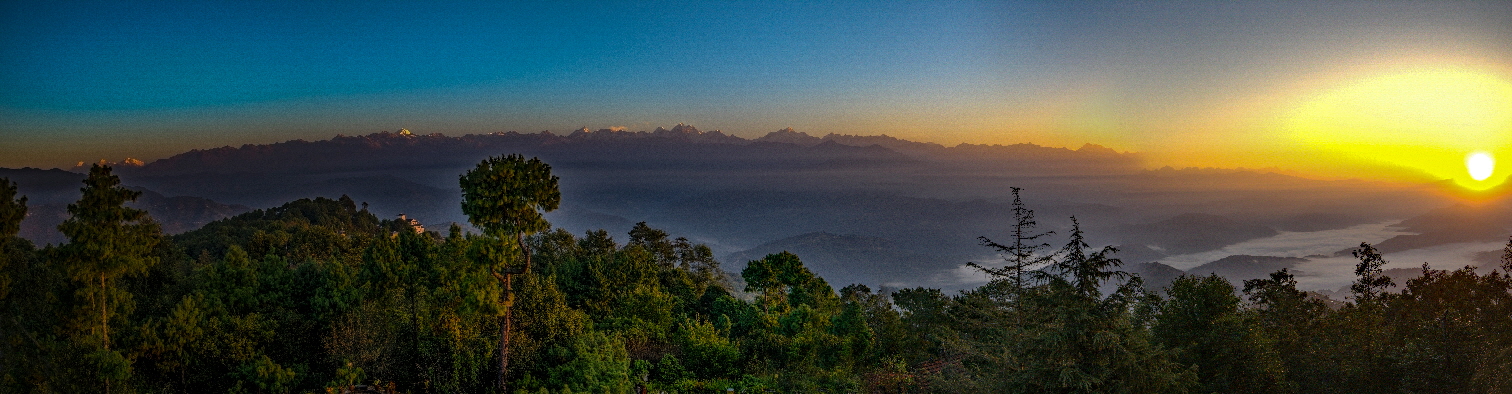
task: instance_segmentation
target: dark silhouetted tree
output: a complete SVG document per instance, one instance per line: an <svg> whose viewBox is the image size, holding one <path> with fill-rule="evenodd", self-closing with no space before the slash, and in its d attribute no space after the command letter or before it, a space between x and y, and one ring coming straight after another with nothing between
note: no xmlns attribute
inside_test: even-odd
<svg viewBox="0 0 1512 394"><path fill-rule="evenodd" d="M1005 278L1010 281L1010 287L1015 289L1024 287L1024 276L1026 268L1045 264L1051 262L1052 256L1041 254L1041 250L1050 247L1048 243L1039 241L1039 239L1054 234L1054 232L1036 232L1037 223L1034 217L1034 212L1026 207L1020 196L1021 188L1012 187L1013 200L1012 207L1014 222L1011 232L1012 241L1008 244L1001 244L983 236L977 238L980 243L997 251L1002 255L1008 264L1001 268L989 268L973 262L970 265L996 277Z"/></svg>
<svg viewBox="0 0 1512 394"><path fill-rule="evenodd" d="M1000 375L993 384L1002 392L1111 393L1185 393L1195 382L1195 375L1188 369L1172 361L1171 352L1154 344L1148 330L1134 318L1133 309L1139 298L1141 283L1137 278L1119 283L1112 293L1105 296L1100 289L1102 284L1129 276L1118 269L1122 261L1109 257L1118 250L1107 246L1091 252L1077 221L1073 216L1070 238L1049 270L1035 271L1036 289L1025 294L1024 307L1034 312L1021 342L1011 344L1011 355L1001 367L990 369Z"/></svg>
<svg viewBox="0 0 1512 394"><path fill-rule="evenodd" d="M1315 354L1317 336L1330 311L1323 302L1296 288L1297 282L1287 268L1271 273L1270 278L1245 280L1243 290L1252 306L1249 312L1253 314L1255 323L1281 358L1287 374L1287 379L1303 387L1322 387L1330 384L1336 376L1326 373L1326 362Z"/></svg>
<svg viewBox="0 0 1512 394"><path fill-rule="evenodd" d="M24 195L16 199L18 187L7 178L0 178L0 300L6 299L13 280L10 273L11 258L8 249L11 239L19 233L21 221L25 218L27 210L27 199Z"/></svg>
<svg viewBox="0 0 1512 394"><path fill-rule="evenodd" d="M1503 275L1512 276L1512 236L1510 236L1507 244L1504 248L1500 261L1500 265Z"/></svg>
<svg viewBox="0 0 1512 394"><path fill-rule="evenodd" d="M1288 387L1280 361L1241 313L1240 300L1235 294L1235 289L1227 280L1216 275L1202 277L1183 275L1172 282L1166 293L1171 297L1160 304L1158 319L1151 330L1158 342L1177 351L1176 359L1180 364L1196 366L1200 393L1269 393L1286 392L1295 387Z"/></svg>
<svg viewBox="0 0 1512 394"><path fill-rule="evenodd" d="M1357 281L1351 286L1357 304L1379 304L1386 293L1386 289L1395 285L1389 276L1384 275L1382 267L1386 262L1378 250L1368 243L1361 243L1360 248L1352 252L1353 256L1360 260L1356 267L1355 272L1358 277Z"/></svg>

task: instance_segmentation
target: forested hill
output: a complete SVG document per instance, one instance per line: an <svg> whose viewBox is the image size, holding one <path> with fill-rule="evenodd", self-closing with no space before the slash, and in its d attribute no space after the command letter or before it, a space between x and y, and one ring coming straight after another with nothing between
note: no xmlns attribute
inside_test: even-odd
<svg viewBox="0 0 1512 394"><path fill-rule="evenodd" d="M439 229L456 222L468 228L459 206L456 176L485 157L512 152L542 159L563 175L564 207L551 215L553 223L578 233L599 228L624 228L642 220L710 245L720 255L735 253L775 240L815 231L870 236L893 242L920 235L930 239L904 247L923 260L898 274L875 278L870 284L955 281L941 273L977 256L970 240L993 219L980 214L1000 205L987 200L1004 190L995 179L1007 174L1032 175L1038 182L1120 176L1139 172L1137 156L1092 145L1071 149L1022 144L997 146L963 144L949 147L882 136L810 135L786 128L752 140L680 125L651 131L579 130L568 133L496 133L453 136L396 132L190 151L141 166L117 166L124 183L170 196L193 196L228 205L265 209L303 198L348 196L382 219L404 214ZM860 255L847 254L825 269L830 276L863 269Z"/></svg>
<svg viewBox="0 0 1512 394"><path fill-rule="evenodd" d="M767 247L810 234L833 234L799 242L816 258L813 270L836 280L891 287L928 286L955 290L976 287L987 279L961 269L963 262L991 259L974 241L980 235L1000 235L1008 214L1009 187L1025 187L1048 229L1065 231L1073 214L1089 227L1092 244L1125 246L1121 256L1135 263L1160 262L1184 270L1234 255L1310 258L1295 268L1313 276L1304 282L1308 289L1335 292L1348 285L1348 269L1313 256L1338 257L1356 241L1381 242L1391 252L1440 253L1421 259L1492 266L1468 257L1494 252L1512 214L1512 198L1462 209L1433 187L1352 180L1317 180L1248 169L1142 169L1139 156L1089 144L1073 149L1022 144L945 146L884 136L812 135L786 128L752 140L680 125L647 132L615 130L476 134L456 136L394 132L193 151L141 165L116 166L125 184L145 193L133 206L146 208L170 235L253 209L270 209L298 199L347 197L380 219L393 219L402 214L436 230L454 223L470 228L461 209L457 176L485 157L516 153L543 159L562 175L563 206L547 215L553 224L579 234L589 230L626 228L643 221L707 245L718 255L764 256ZM3 170L32 197L32 213L23 224L22 236L42 244L64 242L56 226L68 217L64 208L78 197L79 173L56 170ZM1388 232L1379 227L1415 217L1402 232ZM1467 250L1454 256L1434 251L1457 243ZM1335 240L1333 244L1315 245L1314 239ZM1387 268L1413 270L1412 265L1398 264ZM876 258L878 250L889 250L889 258Z"/></svg>
<svg viewBox="0 0 1512 394"><path fill-rule="evenodd" d="M1499 393L1512 382L1512 239L1506 244L1493 271L1420 269L1418 278L1396 283L1382 270L1388 259L1367 243L1353 249L1356 274L1348 302L1331 304L1299 289L1295 274L1284 268L1244 282L1131 267L1160 274L1164 290L1146 290L1109 248L1092 248L1079 225L1055 237L1036 238L1029 207L1015 199L1012 238L983 239L1008 265L979 266L990 282L958 293L923 287L887 291L828 279L811 270L800 255L781 251L753 257L736 272L727 272L708 247L643 223L611 231L530 230L504 218L489 221L485 208L468 208L489 234L466 232L459 226L422 230L406 220L380 219L349 198L304 199L215 221L198 230L166 237L146 213L123 205L140 193L122 187L109 170L96 166L63 228L69 242L41 248L15 235L28 207L8 180L0 186L0 392L235 393L728 393L1070 392L1081 393L1283 393L1408 392ZM886 245L873 239L815 233L766 246L801 245L835 237L860 250L886 250ZM550 210L547 194L534 209Z"/></svg>
<svg viewBox="0 0 1512 394"><path fill-rule="evenodd" d="M39 244L58 244L66 240L56 227L68 218L67 205L79 200L81 182L86 175L57 169L45 170L32 168L12 169L0 168L0 179L8 179L18 184L18 193L28 197L29 207L27 219L22 223L18 235ZM174 234L197 229L209 222L251 210L246 206L234 204L223 204L204 198L192 196L167 196L152 190L136 186L134 190L142 192L142 196L128 205L149 211L165 233Z"/></svg>
<svg viewBox="0 0 1512 394"><path fill-rule="evenodd" d="M212 258L222 258L233 244L254 256L277 254L298 261L339 259L342 244L354 238L375 237L401 231L411 231L414 227L405 221L380 219L364 209L359 209L355 202L346 196L334 200L321 197L294 201L278 207L254 211L212 222L199 229L174 236L173 240L190 256L206 255Z"/></svg>

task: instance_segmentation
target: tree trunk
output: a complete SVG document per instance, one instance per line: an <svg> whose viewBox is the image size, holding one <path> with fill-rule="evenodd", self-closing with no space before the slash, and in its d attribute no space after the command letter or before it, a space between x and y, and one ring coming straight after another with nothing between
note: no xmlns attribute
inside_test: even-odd
<svg viewBox="0 0 1512 394"><path fill-rule="evenodd" d="M517 233L517 243L520 247L523 255L525 264L521 273L529 273L532 265L532 259L531 252L527 244L523 243L523 234Z"/></svg>
<svg viewBox="0 0 1512 394"><path fill-rule="evenodd" d="M100 284L99 297L101 314L102 330L102 345L104 350L110 350L109 343L108 326L107 307L105 285L105 276L103 272L100 275ZM104 393L110 394L110 378L103 378L105 386Z"/></svg>
<svg viewBox="0 0 1512 394"><path fill-rule="evenodd" d="M101 272L100 279L100 288L99 295L102 329L102 345L105 350L109 350L109 343L108 326L105 284L105 275Z"/></svg>
<svg viewBox="0 0 1512 394"><path fill-rule="evenodd" d="M532 263L530 249L523 241L523 234L516 233L516 238L524 258L524 264L523 268L506 270L503 275L493 271L494 276L503 283L504 291L504 315L500 330L499 370L497 376L501 391L507 393L507 374L510 340L512 325L512 310L514 302L514 295L512 289L512 275L529 273Z"/></svg>
<svg viewBox="0 0 1512 394"><path fill-rule="evenodd" d="M512 281L512 274L505 274L502 279L505 291L504 297L506 297L503 321L500 328L499 363L499 370L497 376L499 386L502 392L507 393L507 370L508 366L510 337L512 325L512 308L513 304Z"/></svg>

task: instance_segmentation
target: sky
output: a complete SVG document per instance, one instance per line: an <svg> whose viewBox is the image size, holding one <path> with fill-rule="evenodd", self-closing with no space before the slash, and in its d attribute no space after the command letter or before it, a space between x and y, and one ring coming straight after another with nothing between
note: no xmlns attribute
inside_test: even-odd
<svg viewBox="0 0 1512 394"><path fill-rule="evenodd" d="M1027 143L1073 147L1093 143L1142 154L1151 166L1275 167L1326 176L1368 176L1455 180L1468 188L1488 188L1506 179L1512 155L1512 6L1503 1L1071 2L811 2L807 1L597 2L178 2L0 1L0 167L68 167L79 161L162 158L191 149L408 129L417 133L566 132L582 127L646 130L683 123L751 138L788 126L812 134L881 134L936 143ZM1477 151L1500 157L1507 164L1486 181L1469 180L1462 159Z"/></svg>

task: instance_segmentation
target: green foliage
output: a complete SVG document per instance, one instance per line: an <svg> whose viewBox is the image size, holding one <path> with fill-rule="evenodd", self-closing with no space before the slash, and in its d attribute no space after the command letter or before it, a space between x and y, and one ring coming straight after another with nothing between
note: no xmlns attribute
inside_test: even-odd
<svg viewBox="0 0 1512 394"><path fill-rule="evenodd" d="M82 190L83 195L79 201L68 206L71 217L59 225L59 230L69 239L69 243L59 248L60 257L66 259L70 278L79 282L91 282L102 279L107 281L125 276L145 273L156 261L151 252L159 237L159 228L143 210L125 207L125 203L134 201L141 193L121 187L119 178L111 174L110 167L98 165L93 166Z"/></svg>
<svg viewBox="0 0 1512 394"><path fill-rule="evenodd" d="M257 389L252 391L267 393L282 393L289 392L296 373L289 370L272 361L268 356L264 355L242 364L236 374L244 382L250 382ZM232 392L247 388L239 385Z"/></svg>
<svg viewBox="0 0 1512 394"><path fill-rule="evenodd" d="M120 287L119 279L144 274L158 262L152 251L160 239L159 228L143 210L125 207L125 203L134 201L141 193L121 187L119 178L111 174L109 166L93 165L85 181L81 199L67 208L71 216L57 227L70 240L56 251L67 276L76 285L73 330L67 335L77 343L98 346L88 357L97 369L102 389L109 392L111 383L130 376L130 364L120 352L111 349L110 326L122 326L134 307L131 293Z"/></svg>
<svg viewBox="0 0 1512 394"><path fill-rule="evenodd" d="M1061 276L1041 272L1035 275L1043 284L1024 294L1025 310L1036 312L1025 317L1021 342L1009 344L1011 350L1002 361L1005 372L988 384L1008 392L1171 393L1187 391L1195 379L1190 370L1173 361L1170 352L1153 343L1147 330L1138 324L1132 313L1140 288L1137 280L1122 283L1106 298L1098 289L1105 281L1126 275L1114 269L1122 263L1109 256L1117 250L1107 248L1091 253L1074 218L1070 239L1052 266Z"/></svg>
<svg viewBox="0 0 1512 394"><path fill-rule="evenodd" d="M1159 316L1151 330L1158 343L1176 351L1175 362L1195 367L1199 383L1198 391L1206 393L1276 393L1296 390L1287 383L1279 358L1256 331L1250 329L1252 325L1241 312L1239 299L1235 294L1235 289L1227 280L1215 275L1205 277L1185 276L1177 278L1167 290L1170 298L1158 306Z"/></svg>
<svg viewBox="0 0 1512 394"><path fill-rule="evenodd" d="M548 212L556 209L560 203L560 194L557 186L558 178L550 174L550 166L535 158L527 160L518 154L502 157L491 157L479 163L476 168L461 176L460 181L463 192L462 211L469 217L469 222L491 235L502 237L523 233L534 233L549 230L549 225L542 217L542 212Z"/></svg>
<svg viewBox="0 0 1512 394"><path fill-rule="evenodd" d="M1512 387L1512 360L1507 357L1512 351L1512 299L1512 278L1502 273L1479 275L1470 267L1452 271L1432 270L1425 263L1421 277L1407 281L1404 291L1387 306L1385 321L1394 337L1388 340L1395 350L1391 360L1399 365L1394 369L1401 390L1409 392L1500 392Z"/></svg>
<svg viewBox="0 0 1512 394"><path fill-rule="evenodd" d="M631 387L631 362L623 340L615 335L598 332L590 332L576 337L566 346L553 349L557 356L567 360L565 363L550 367L547 371L548 378L545 387L565 387L575 392L628 392Z"/></svg>
<svg viewBox="0 0 1512 394"><path fill-rule="evenodd" d="M463 178L483 234L470 234L454 224L445 234L416 234L397 222L379 220L349 199L307 199L221 221L165 240L145 214L121 205L135 196L103 167L95 167L64 231L70 243L40 250L14 236L13 226L26 201L0 180L0 269L13 291L0 294L0 392L350 392L365 384L410 393L499 392L501 360L510 365L502 381L514 392L726 392L812 392L1199 393L1506 392L1512 383L1512 280L1503 272L1429 269L1394 294L1379 251L1362 244L1354 302L1335 310L1301 289L1289 270L1244 283L1242 299L1228 282L1216 276L1177 278L1163 296L1143 292L1139 279L1120 272L1115 248L1092 248L1075 220L1064 247L1050 253L1033 228L1033 213L1016 200L1013 243L986 245L1003 253L1010 268L982 269L994 278L984 286L954 294L926 288L877 291L856 283L836 291L789 252L748 262L740 274L746 288L736 291L710 249L638 222L622 246L603 229L580 235L547 228L539 214L556 207L555 179L543 163L514 156L487 160ZM510 322L508 348L497 339Z"/></svg>
<svg viewBox="0 0 1512 394"><path fill-rule="evenodd" d="M277 254L296 262L313 261L340 261L355 264L364 246L362 241L404 229L407 224L396 221L383 221L365 210L359 210L355 202L345 195L335 200L322 197L311 199L301 199L273 208L257 210L207 224L203 228L175 236L174 242L184 248L190 256L209 255L212 259L224 256L230 246L235 245L255 256Z"/></svg>
<svg viewBox="0 0 1512 394"><path fill-rule="evenodd" d="M728 333L720 330L705 320L684 321L678 328L675 344L680 348L688 370L697 378L707 379L738 376L742 356L740 347L728 337Z"/></svg>
<svg viewBox="0 0 1512 394"><path fill-rule="evenodd" d="M1253 316L1254 327L1265 337L1274 351L1280 355L1288 381L1296 383L1300 387L1320 387L1337 378L1326 365L1328 361L1315 345L1325 325L1333 314L1323 302L1296 288L1297 283L1293 275L1285 268L1271 274L1269 278L1245 280L1243 290L1253 307L1247 311Z"/></svg>
<svg viewBox="0 0 1512 394"><path fill-rule="evenodd" d="M767 298L783 300L794 307L801 305L820 306L831 306L836 299L833 289L823 280L804 267L798 256L788 252L776 253L762 259L750 262L741 274L747 285L745 291L761 294Z"/></svg>

